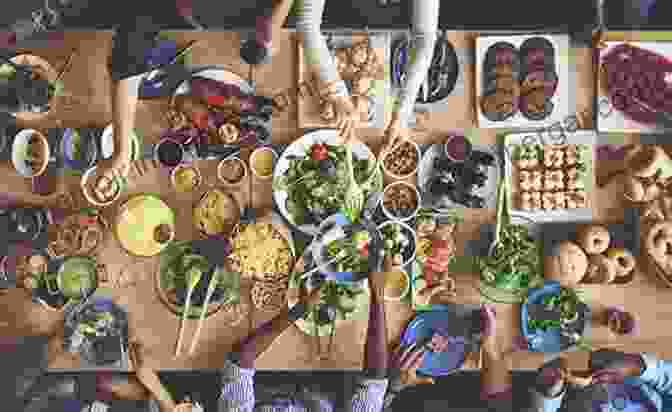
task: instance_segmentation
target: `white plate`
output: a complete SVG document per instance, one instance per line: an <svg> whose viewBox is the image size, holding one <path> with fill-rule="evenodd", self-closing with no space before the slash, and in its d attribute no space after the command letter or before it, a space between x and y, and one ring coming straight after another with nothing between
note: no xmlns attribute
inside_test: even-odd
<svg viewBox="0 0 672 412"><path fill-rule="evenodd" d="M444 143L431 145L425 152L418 166L417 181L417 186L421 193L423 201L423 206L431 206L434 197L429 193L428 183L435 173L434 164L434 160L444 156ZM474 190L473 194L481 197L485 199L485 208L496 208L496 195L497 189L500 179L501 161L500 156L491 146L486 146L477 144L472 142L472 149L489 153L495 156L495 167L488 167L488 179L484 187ZM449 207L443 208L433 208L440 213L449 213L451 209L458 208L466 209L466 206L453 202L451 202Z"/></svg>
<svg viewBox="0 0 672 412"><path fill-rule="evenodd" d="M330 145L339 145L340 142L337 131L332 129L322 129L304 135L289 145L280 157L276 165L273 176L274 182L286 173L289 168L290 164L289 156L306 156L309 152L312 145L318 142ZM319 228L315 225L297 225L291 216L288 212L285 204L288 197L288 191L273 190L273 197L279 211L285 219L302 232L313 236L319 234ZM353 156L360 159L367 159L375 161L375 156L368 147L367 145L360 141L355 140L353 143Z"/></svg>
<svg viewBox="0 0 672 412"><path fill-rule="evenodd" d="M507 135L504 140L504 154L505 174L504 178L507 179L507 197L508 209L511 214L517 215L531 219L536 222L542 223L544 221L581 221L593 219L592 209L589 207L595 202L594 195L596 186L594 171L597 133L593 131L577 131L566 136L566 144L583 144L591 146L590 157L587 162L588 169L587 171L589 179L586 183L586 191L588 199L588 208L556 210L552 211L544 211L544 210L529 212L517 208L517 203L513 197L513 189L517 182L513 182L513 168L511 157L514 152L514 146L522 144L550 144L539 138L539 135L532 133L522 133Z"/></svg>
<svg viewBox="0 0 672 412"><path fill-rule="evenodd" d="M572 114L569 102L570 98L569 93L570 88L569 79L569 57L570 51L568 35L525 35L523 36L479 36L476 40L476 106L479 127L483 128L540 127L547 127L559 122L561 123ZM554 110L547 118L537 121L527 119L519 112L507 120L499 122L493 122L484 116L480 106L480 97L483 91L482 76L483 65L486 53L490 46L498 42L509 42L518 49L524 41L532 37L542 37L550 41L554 45L556 70L558 77L558 85L555 95L551 98L554 105Z"/></svg>
<svg viewBox="0 0 672 412"><path fill-rule="evenodd" d="M598 131L603 132L630 132L637 133L641 132L650 133L664 133L668 130L661 126L643 124L627 118L623 113L613 108L610 101L609 97L605 95L602 89L601 78L598 71L597 82L598 104L597 127ZM636 47L642 48L672 59L672 42L627 42ZM606 47L600 50L600 65L601 67L603 57L611 51L615 46L626 43L626 42L606 42Z"/></svg>

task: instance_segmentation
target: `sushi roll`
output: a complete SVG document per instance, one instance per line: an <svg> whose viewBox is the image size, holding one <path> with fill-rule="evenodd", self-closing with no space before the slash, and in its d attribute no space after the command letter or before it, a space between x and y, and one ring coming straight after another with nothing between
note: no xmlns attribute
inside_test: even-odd
<svg viewBox="0 0 672 412"><path fill-rule="evenodd" d="M565 173L561 170L546 170L544 173L544 190L547 191L561 190L564 189L564 181Z"/></svg>
<svg viewBox="0 0 672 412"><path fill-rule="evenodd" d="M526 192L521 193L519 200L521 209L528 211L538 210L541 209L541 193L537 191L531 192Z"/></svg>
<svg viewBox="0 0 672 412"><path fill-rule="evenodd" d="M542 208L545 210L556 210L565 208L565 192L545 192L542 196Z"/></svg>
<svg viewBox="0 0 672 412"><path fill-rule="evenodd" d="M526 145L525 144L516 146L515 151L514 161L519 169L533 169L538 167L540 163L541 150L541 146L536 144L530 145Z"/></svg>

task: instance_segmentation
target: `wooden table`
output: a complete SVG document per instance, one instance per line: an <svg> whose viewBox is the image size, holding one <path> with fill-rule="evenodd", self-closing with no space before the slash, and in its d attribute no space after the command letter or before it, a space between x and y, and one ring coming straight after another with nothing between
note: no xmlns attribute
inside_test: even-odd
<svg viewBox="0 0 672 412"><path fill-rule="evenodd" d="M113 292L117 300L129 309L132 329L149 350L149 364L159 369L207 369L221 366L232 344L274 314L256 312L252 324L247 319L234 326L219 321L217 314L206 323L198 353L192 359L185 356L177 360L172 356L178 321L160 302L153 289L154 258L136 264L136 287ZM73 67L63 78L68 96L56 108L53 115L40 124L25 125L36 128L88 125L106 126L111 118L108 87L109 77L104 67L111 43L111 32L76 32L66 34L63 47L33 51L56 65L62 64L72 48L79 49ZM623 303L626 308L647 315L641 319L641 335L616 342L610 341L602 329L594 330L593 342L598 346L610 346L632 351L653 351L665 356L672 356L672 341L657 321L672 317L672 307L663 303L669 292L656 281L654 273L640 273L634 284L626 287L586 287L589 303L594 306ZM288 328L257 361L258 369L361 369L367 320L362 319L345 325L337 331L333 360L321 361L310 358L312 344L296 327ZM431 113L413 132L413 139L423 143L440 141L449 131L475 129L474 66L468 63L462 70L465 92L450 95L446 112ZM199 40L192 52L191 64L224 65L234 72L246 77L248 69L239 56L239 35L233 32L172 32L172 36L180 41ZM279 51L271 64L257 68L255 75L259 94L273 96L283 91L296 89L298 61L295 34L286 31L279 41ZM56 315L44 311L29 302L20 290L12 290L2 298L10 301L11 313L0 313L0 332L14 335L30 333ZM574 88L577 112L592 113L594 86L592 54L589 48L574 48L570 59L576 72ZM147 142L155 142L167 124L163 114L167 104L165 99L142 101L139 105L136 127ZM596 191L595 220L623 220L623 206L618 182ZM133 191L157 191L157 184L166 188L167 178L151 160L137 161L132 169ZM505 348L509 348L519 328L519 307L515 305L497 305L498 317L497 331ZM300 136L295 107L275 116L272 122L274 143L288 143ZM494 210L467 211L464 223L458 227L458 245L463 246L465 240L477 236L480 224L494 221ZM408 304L387 304L389 342L395 342L413 313ZM471 273L456 274L458 293L457 303L478 303L482 300L477 290L478 275ZM22 192L31 190L27 181L16 174L10 164L2 164L0 191ZM474 33L450 32L448 36L458 50L471 56L474 48ZM544 356L523 352L512 356L512 368L537 368L544 360ZM115 239L108 239L108 246L100 256L112 269L125 264ZM256 207L272 207L270 183L255 181L254 203ZM77 369L79 360L71 356L60 356L51 360L50 367L56 369ZM359 137L377 150L382 138L382 130L362 129ZM495 130L476 129L477 136L485 143L496 143L498 136ZM585 353L568 354L573 367L584 368L586 360ZM180 223L177 230L179 238L189 238L189 229ZM66 178L61 184L76 188L77 178ZM171 201L182 202L186 199L177 199L167 190L161 192ZM185 335L189 340L196 322L190 322ZM592 128L592 121L583 121L582 128ZM478 359L466 367L478 367ZM207 169L213 166L203 161L202 166Z"/></svg>

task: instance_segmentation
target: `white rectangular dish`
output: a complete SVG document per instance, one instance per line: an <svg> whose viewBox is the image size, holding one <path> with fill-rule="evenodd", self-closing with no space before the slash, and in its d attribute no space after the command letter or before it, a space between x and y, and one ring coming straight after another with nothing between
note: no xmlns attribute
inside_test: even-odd
<svg viewBox="0 0 672 412"><path fill-rule="evenodd" d="M606 92L606 86L601 74L602 60L615 46L626 43L667 57L672 59L672 42L636 42L615 41L611 42L606 42L606 47L601 48L599 53L600 59L599 64L599 68L596 82L597 86L597 129L601 132L651 133L658 134L664 133L672 130L668 127L666 128L660 125L650 124L643 124L628 118L621 112L614 108Z"/></svg>
<svg viewBox="0 0 672 412"><path fill-rule="evenodd" d="M571 115L574 108L570 107L569 62L570 49L569 44L569 36L565 35L517 35L515 36L477 36L476 41L476 71L475 75L476 85L476 109L479 127L484 128L532 128L547 127L559 122L561 123ZM485 117L481 109L480 100L484 88L482 72L486 53L491 46L499 42L507 42L519 48L524 41L533 37L541 37L550 41L554 45L556 71L558 78L558 86L555 94L552 98L554 108L550 115L542 120L536 121L527 119L519 112L504 121L492 121Z"/></svg>
<svg viewBox="0 0 672 412"><path fill-rule="evenodd" d="M538 223L549 221L571 222L576 221L593 220L593 215L591 205L594 204L594 195L596 187L594 170L597 134L592 131L578 131L566 137L565 144L581 144L590 146L588 152L583 158L586 168L584 176L581 180L585 189L587 201L586 207L574 209L542 210L527 211L520 208L517 195L521 191L519 187L517 167L513 162L516 151L516 146L531 144L550 145L558 142L550 142L533 133L523 133L507 135L504 141L504 176L506 180L508 209L510 214L526 217Z"/></svg>

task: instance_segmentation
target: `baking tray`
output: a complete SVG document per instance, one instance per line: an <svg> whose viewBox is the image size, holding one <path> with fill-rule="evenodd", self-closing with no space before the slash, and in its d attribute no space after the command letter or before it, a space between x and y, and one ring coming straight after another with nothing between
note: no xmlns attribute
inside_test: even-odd
<svg viewBox="0 0 672 412"><path fill-rule="evenodd" d="M659 41L637 42L615 41L604 42L604 47L599 50L599 65L597 71L597 101L598 105L597 124L597 130L601 132L613 132L646 133L660 134L672 130L669 126L643 124L627 118L624 114L613 108L609 98L606 93L606 85L601 70L602 58L610 52L615 46L626 43L659 54L668 58L672 58L672 41Z"/></svg>
<svg viewBox="0 0 672 412"><path fill-rule="evenodd" d="M349 47L356 43L363 41L369 38L371 43L371 47L375 50L381 67L379 75L373 82L374 95L373 99L374 103L373 117L369 122L361 125L365 127L385 128L386 124L386 100L389 93L389 73L386 68L388 67L390 58L390 34L386 32L378 32L374 33L353 33L348 35L333 33L323 33L331 50L341 48ZM320 116L319 96L306 94L304 97L298 96L297 103L298 128L313 128L336 127L336 122L325 122ZM306 82L312 82L310 70L305 61L305 51L300 41L297 46L299 66L297 80L299 90L305 90L301 86Z"/></svg>
<svg viewBox="0 0 672 412"><path fill-rule="evenodd" d="M476 110L479 128L500 128L547 127L559 122L561 123L570 116L574 114L570 105L569 69L570 65L569 58L570 54L569 35L553 35L497 36L477 36L476 41L476 102ZM546 118L539 121L528 120L519 112L508 119L500 122L494 122L486 118L482 112L480 105L480 98L484 88L482 76L483 65L487 50L497 42L508 42L519 48L524 41L532 37L542 37L548 40L553 44L555 53L556 72L558 76L558 86L555 94L552 98L554 105L554 111Z"/></svg>
<svg viewBox="0 0 672 412"><path fill-rule="evenodd" d="M563 143L574 144L586 144L592 147L590 158L587 162L587 181L585 181L588 204L587 208L546 211L526 211L519 209L515 196L518 182L514 181L515 173L515 167L512 163L512 157L514 153L513 146L521 144L552 144L557 142L544 140L542 135L534 133L526 133L512 134L505 136L503 149L504 155L504 177L507 181L507 200L510 213L528 217L538 222L547 221L568 221L591 220L593 216L591 205L596 201L593 197L596 189L595 175L594 168L597 147L595 143L598 134L592 131L578 131L568 135Z"/></svg>

